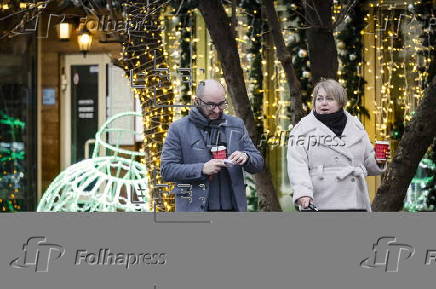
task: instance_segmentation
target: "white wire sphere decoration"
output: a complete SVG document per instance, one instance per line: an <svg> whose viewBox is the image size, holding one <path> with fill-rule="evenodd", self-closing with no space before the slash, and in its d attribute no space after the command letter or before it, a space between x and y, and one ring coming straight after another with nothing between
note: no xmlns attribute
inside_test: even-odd
<svg viewBox="0 0 436 289"><path fill-rule="evenodd" d="M110 144L105 141L104 135L109 132L137 133L135 131L112 127L117 119L129 117L142 117L141 113L131 112L124 112L109 118L95 135L96 142L92 158L83 160L67 168L56 177L44 194L37 208L37 212L120 212L151 212L151 205L146 201L149 194L146 167L133 159L137 157L145 157L145 153L126 150ZM98 156L103 149L114 152L113 156ZM121 157L119 155L127 155L130 159Z"/></svg>
<svg viewBox="0 0 436 289"><path fill-rule="evenodd" d="M145 166L135 161L111 156L113 157L99 157L91 159L86 159L69 167L56 177L44 194L37 208L37 212L139 212L151 212L149 203L147 201L148 191L147 187ZM114 176L110 174L115 170L118 172L119 176Z"/></svg>

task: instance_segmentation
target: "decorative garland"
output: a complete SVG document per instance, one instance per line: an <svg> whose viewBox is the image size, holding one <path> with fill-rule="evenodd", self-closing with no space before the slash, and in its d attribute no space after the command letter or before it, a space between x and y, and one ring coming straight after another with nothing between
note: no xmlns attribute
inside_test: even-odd
<svg viewBox="0 0 436 289"><path fill-rule="evenodd" d="M360 5L356 5L344 19L340 30L335 37L337 46L338 56L340 64L339 73L339 78L347 90L348 104L347 111L354 115L362 114L369 118L370 114L366 108L362 106L362 100L364 96L364 86L365 82L362 76L362 65L363 59L362 55L363 47L362 38L360 32L365 28L364 13ZM343 6L350 1L341 0Z"/></svg>
<svg viewBox="0 0 436 289"><path fill-rule="evenodd" d="M291 32L285 41L292 56L292 63L295 70L296 76L300 82L303 107L307 114L310 110L311 104L311 95L313 88L311 81L311 75L310 62L308 54L307 39L305 31L306 25L305 21L302 16L306 14L305 13L302 0L296 0L291 4L287 2L285 5L287 6L287 11L289 15L290 26L285 29L291 30ZM289 107L288 115L291 113Z"/></svg>
<svg viewBox="0 0 436 289"><path fill-rule="evenodd" d="M196 46L192 44L192 41L195 37L194 33L195 29L194 28L196 24L195 19L194 10L198 5L197 1L188 0L182 3L182 7L176 0L172 3L174 9L177 9L180 20L176 28L176 31L180 31L181 35L180 40L181 38L180 48L181 52L180 65L181 68L192 68L192 63L193 55L196 55ZM187 105L191 104L191 94L192 96L191 86L187 83L182 83L182 93L181 98L182 104ZM189 110L188 108L183 108L181 112L182 116L188 115Z"/></svg>
<svg viewBox="0 0 436 289"><path fill-rule="evenodd" d="M262 109L263 101L263 88L262 57L262 31L264 28L265 23L262 18L261 11L261 1L257 0L245 0L240 3L240 7L247 13L247 19L250 24L249 29L246 35L250 41L250 46L248 49L249 56L251 61L251 65L249 74L250 82L250 102L254 115L256 123L256 134L258 138L264 134L263 117ZM248 185L249 193L247 197L249 211L258 211L259 205L253 176L247 174L247 178L246 181ZM267 142L260 142L263 144L258 148L265 157L267 149ZM255 142L258 144L260 140Z"/></svg>

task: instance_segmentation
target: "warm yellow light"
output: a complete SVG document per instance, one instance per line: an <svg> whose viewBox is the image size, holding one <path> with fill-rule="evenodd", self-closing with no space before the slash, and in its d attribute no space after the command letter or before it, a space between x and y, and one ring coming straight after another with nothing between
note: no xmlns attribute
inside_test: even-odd
<svg viewBox="0 0 436 289"><path fill-rule="evenodd" d="M78 35L78 43L80 51L85 54L89 51L92 43L92 36L86 28Z"/></svg>
<svg viewBox="0 0 436 289"><path fill-rule="evenodd" d="M63 22L59 24L59 34L58 36L60 40L69 40L71 36L71 25L72 24Z"/></svg>
<svg viewBox="0 0 436 289"><path fill-rule="evenodd" d="M88 33L86 33L82 34L79 38L79 42L82 44L87 44L91 42L92 38Z"/></svg>

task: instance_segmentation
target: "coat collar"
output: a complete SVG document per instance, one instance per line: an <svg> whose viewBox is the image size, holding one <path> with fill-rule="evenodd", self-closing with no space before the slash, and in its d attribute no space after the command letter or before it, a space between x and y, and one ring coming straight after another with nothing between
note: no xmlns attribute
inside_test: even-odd
<svg viewBox="0 0 436 289"><path fill-rule="evenodd" d="M192 135L188 135L185 137L189 137L191 145L195 145L193 144L200 142L201 146L206 147L203 136L199 129L196 127L194 123L190 122L193 129L193 131ZM231 143L233 131L236 127L230 126L229 123L229 118L225 113L223 116L225 120L225 121L218 126L226 128L225 129L226 139L228 146L231 146Z"/></svg>
<svg viewBox="0 0 436 289"><path fill-rule="evenodd" d="M357 118L345 111L347 118L347 123L345 127L340 140L338 140L339 145L337 146L326 145L323 141L318 144L329 148L345 156L351 160L353 157L349 149L353 145L361 140L365 136L365 132L363 127ZM304 133L306 134L312 130L314 135L323 136L330 136L334 137L336 136L332 130L331 130L314 116L313 111L305 118Z"/></svg>

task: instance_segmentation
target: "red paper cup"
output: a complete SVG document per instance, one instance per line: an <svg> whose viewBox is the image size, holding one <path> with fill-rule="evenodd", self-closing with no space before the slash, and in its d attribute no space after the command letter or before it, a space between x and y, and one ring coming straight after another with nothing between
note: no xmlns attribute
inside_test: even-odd
<svg viewBox="0 0 436 289"><path fill-rule="evenodd" d="M212 153L213 159L226 159L227 157L227 151L225 146L219 146L217 147L212 147L211 151Z"/></svg>
<svg viewBox="0 0 436 289"><path fill-rule="evenodd" d="M385 141L376 141L375 144L376 161L377 160L386 160L387 158L387 153L389 150L389 142Z"/></svg>

